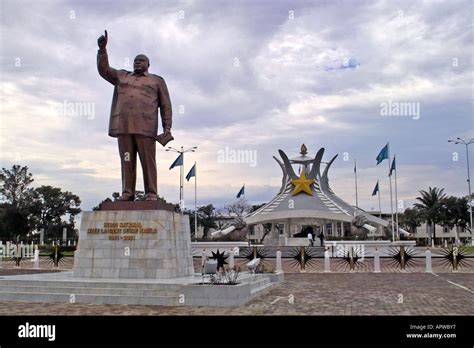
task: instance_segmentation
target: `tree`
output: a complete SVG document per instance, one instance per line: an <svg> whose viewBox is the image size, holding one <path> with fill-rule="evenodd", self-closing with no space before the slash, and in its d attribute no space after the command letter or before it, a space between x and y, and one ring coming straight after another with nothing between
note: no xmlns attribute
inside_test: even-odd
<svg viewBox="0 0 474 348"><path fill-rule="evenodd" d="M75 224L74 217L82 211L79 207L81 202L79 197L67 191L63 192L60 188L56 188L51 186L42 186L38 188L31 188L29 187L34 180L32 175L28 170L27 166L14 165L10 171L2 167L0 174L0 192L4 201L0 206L0 236L4 238L14 239L22 236L26 236L35 229L45 228L46 233L50 232L54 236L60 235L64 227L74 231ZM63 221L61 218L68 215L68 220Z"/></svg>
<svg viewBox="0 0 474 348"><path fill-rule="evenodd" d="M12 169L10 170L3 168L0 173L0 192L4 197L5 201L10 204L15 208L20 207L24 200L29 189L28 187L34 180L31 173L28 172L28 166L21 167L20 165L13 165Z"/></svg>
<svg viewBox="0 0 474 348"><path fill-rule="evenodd" d="M261 244L263 244L266 237L271 231L272 227L272 223L264 223L262 224L263 230L263 234L259 242ZM249 213L251 213L259 209L265 205L267 203L261 203L263 204L252 205L249 211Z"/></svg>
<svg viewBox="0 0 474 348"><path fill-rule="evenodd" d="M43 185L33 191L32 200L32 213L35 221L35 225L38 230L44 227L45 236L52 238L58 238L58 224L62 227L65 225L62 220L62 216L69 215L69 223L65 226L74 229L74 217L81 212L80 205L81 202L79 197L68 191L63 191L59 188Z"/></svg>
<svg viewBox="0 0 474 348"><path fill-rule="evenodd" d="M424 220L424 217L421 212L418 208L414 207L415 208L407 208L403 213L399 215L399 223L401 227L406 229L409 233L414 234L418 226L419 228Z"/></svg>
<svg viewBox="0 0 474 348"><path fill-rule="evenodd" d="M418 192L422 195L416 198L420 203L415 203L414 207L418 208L425 218L425 220L430 228L431 231L430 236L430 243L431 245L433 238L436 243L436 235L435 228L436 224L440 221L441 217L441 211L442 201L446 198L446 194L444 194L444 189L433 188L429 187L428 191L422 190Z"/></svg>
<svg viewBox="0 0 474 348"><path fill-rule="evenodd" d="M23 210L13 206L10 204L4 203L0 205L0 239L4 239L15 240L19 236L24 236L31 231L31 227L30 222L28 218L28 214Z"/></svg>
<svg viewBox="0 0 474 348"><path fill-rule="evenodd" d="M229 205L224 206L224 211L230 216L241 218L250 212L252 208L252 207L243 197L236 201L236 202Z"/></svg>
<svg viewBox="0 0 474 348"><path fill-rule="evenodd" d="M212 228L216 228L217 226L216 222L215 221L216 216L215 215L215 208L212 204L208 204L210 205L199 207L198 210L198 222L202 227L203 225L203 238L207 240L209 230Z"/></svg>
<svg viewBox="0 0 474 348"><path fill-rule="evenodd" d="M445 226L451 229L455 227L458 227L466 229L470 229L470 222L468 200L467 198L460 198L451 196L444 199L441 204L440 211L440 223ZM457 239L459 239L457 232Z"/></svg>
<svg viewBox="0 0 474 348"><path fill-rule="evenodd" d="M121 194L117 192L113 192L112 195L112 199L108 197L101 201L98 205L93 207L92 210L95 211L99 211L101 208L101 206L103 203L115 201L120 195Z"/></svg>
<svg viewBox="0 0 474 348"><path fill-rule="evenodd" d="M33 180L32 175L28 170L28 166L13 165L11 171L3 167L0 173L0 192L4 202L0 206L0 237L8 239L14 239L20 236L25 236L32 230L32 226L30 222L30 198L33 189L29 187Z"/></svg>

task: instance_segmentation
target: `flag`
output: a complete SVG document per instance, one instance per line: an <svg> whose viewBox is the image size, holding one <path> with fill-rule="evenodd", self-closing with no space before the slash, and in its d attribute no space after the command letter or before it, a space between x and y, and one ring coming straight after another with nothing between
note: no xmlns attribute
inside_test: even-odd
<svg viewBox="0 0 474 348"><path fill-rule="evenodd" d="M391 166L389 174L389 176L391 176L393 171L396 170L396 163L395 156L394 156Z"/></svg>
<svg viewBox="0 0 474 348"><path fill-rule="evenodd" d="M377 165L383 161L384 159L388 159L389 144L387 143L382 150L381 150L376 159L377 161Z"/></svg>
<svg viewBox="0 0 474 348"><path fill-rule="evenodd" d="M192 168L190 170L186 176L186 179L189 183L189 180L193 177L195 177L196 173L195 167L196 165L195 163Z"/></svg>
<svg viewBox="0 0 474 348"><path fill-rule="evenodd" d="M354 173L356 173L356 163L355 161L354 168Z"/></svg>
<svg viewBox="0 0 474 348"><path fill-rule="evenodd" d="M238 193L236 197L237 198L241 198L239 197L245 194L245 186L244 184Z"/></svg>
<svg viewBox="0 0 474 348"><path fill-rule="evenodd" d="M172 169L177 166L182 166L183 164L183 153L181 153L177 158L171 165L169 169L171 170Z"/></svg>
<svg viewBox="0 0 474 348"><path fill-rule="evenodd" d="M372 193L372 197L373 196L377 194L378 191L379 193L379 183L377 180L377 183Z"/></svg>

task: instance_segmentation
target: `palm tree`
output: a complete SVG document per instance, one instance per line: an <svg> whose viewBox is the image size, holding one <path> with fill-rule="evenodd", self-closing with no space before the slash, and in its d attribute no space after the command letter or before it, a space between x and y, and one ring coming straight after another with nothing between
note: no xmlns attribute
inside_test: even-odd
<svg viewBox="0 0 474 348"><path fill-rule="evenodd" d="M419 191L422 196L415 199L421 203L415 203L414 207L418 208L425 219L427 223L431 230L430 237L430 245L433 238L436 243L435 227L436 223L441 219L440 212L443 200L446 198L446 194L444 192L444 188L440 189L435 187L433 188L429 187L428 191L423 190Z"/></svg>

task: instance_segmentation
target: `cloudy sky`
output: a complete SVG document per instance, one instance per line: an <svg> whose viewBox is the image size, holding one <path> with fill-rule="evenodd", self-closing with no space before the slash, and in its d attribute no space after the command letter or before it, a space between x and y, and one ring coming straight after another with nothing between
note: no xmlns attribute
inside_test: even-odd
<svg viewBox="0 0 474 348"><path fill-rule="evenodd" d="M130 70L135 54L144 53L150 57L150 72L163 76L167 83L173 105L173 147L198 146L198 152L185 155L185 173L198 161L199 204L213 203L218 206L233 202L242 184L246 183L246 198L253 203L269 201L279 189L282 171L272 158L281 148L291 157L297 154L302 143L306 144L312 157L321 146L326 148L324 161L339 153L330 173L330 183L336 193L350 203L355 204L353 161L357 158L360 207L369 210L378 208L377 198L370 195L376 182L380 178L383 210L389 210L387 160L377 167L375 158L382 147L390 141L390 151L397 156L399 197L409 207L420 190L431 186L444 187L449 195L465 195L467 191L465 148L447 143L450 138L473 138L472 79L472 2L465 1L110 1L43 1L1 0L1 166L28 165L35 178L35 185L53 185L73 192L81 197L83 210L89 210L112 192L120 190L120 165L116 140L107 135L113 87L98 75L96 67L97 38L107 29L109 38L108 50L111 67ZM167 170L177 155L160 147L157 151L159 193L172 203L179 200L179 169ZM219 157L223 152L240 150L256 156L256 161L234 163ZM194 184L192 180L184 186L186 207L193 206ZM69 103L86 108L69 111L61 107ZM395 110L399 105L409 105L411 109ZM138 189L144 187L139 174Z"/></svg>

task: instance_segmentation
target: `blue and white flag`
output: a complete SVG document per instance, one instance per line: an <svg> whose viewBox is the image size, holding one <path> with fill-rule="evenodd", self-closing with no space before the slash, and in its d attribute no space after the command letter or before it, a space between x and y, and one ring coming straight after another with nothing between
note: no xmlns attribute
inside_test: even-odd
<svg viewBox="0 0 474 348"><path fill-rule="evenodd" d="M171 170L172 169L177 166L182 166L183 164L183 153L181 153L177 158L171 165L169 169Z"/></svg>
<svg viewBox="0 0 474 348"><path fill-rule="evenodd" d="M186 179L189 183L189 180L193 177L195 177L196 173L196 168L195 170L196 164L194 164L192 168L190 170L186 176Z"/></svg>
<svg viewBox="0 0 474 348"><path fill-rule="evenodd" d="M244 184L238 193L236 197L237 198L239 198L243 195L245 195L245 186Z"/></svg>
<svg viewBox="0 0 474 348"><path fill-rule="evenodd" d="M388 143L387 143L382 150L381 150L376 159L377 161L377 165L383 161L384 159L388 159L389 145Z"/></svg>
<svg viewBox="0 0 474 348"><path fill-rule="evenodd" d="M379 193L379 183L377 180L377 183L372 193L372 197L373 196L377 194L378 191Z"/></svg>
<svg viewBox="0 0 474 348"><path fill-rule="evenodd" d="M396 163L395 156L394 156L391 166L389 174L389 176L391 176L393 171L396 170Z"/></svg>

